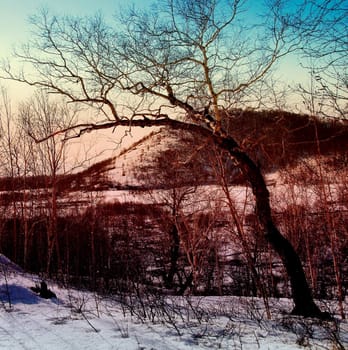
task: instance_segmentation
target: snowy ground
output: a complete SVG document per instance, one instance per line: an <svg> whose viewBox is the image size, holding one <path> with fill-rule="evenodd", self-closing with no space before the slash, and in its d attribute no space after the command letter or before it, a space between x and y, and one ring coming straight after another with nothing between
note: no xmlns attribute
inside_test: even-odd
<svg viewBox="0 0 348 350"><path fill-rule="evenodd" d="M325 323L288 316L285 312L291 309L291 303L287 300L271 300L272 320L267 320L262 302L257 299L230 297L223 297L154 299L150 308L132 307L132 311L140 317L130 314L131 308L125 307L115 299L97 296L90 292L59 288L55 283L49 283L49 288L55 292L58 298L49 300L43 299L30 290L39 281L38 277L24 273L0 254L0 349L42 349L46 350L55 349L130 349L134 350L197 349L286 349L343 349L348 347L348 323L340 321ZM166 306L159 307L166 300Z"/></svg>

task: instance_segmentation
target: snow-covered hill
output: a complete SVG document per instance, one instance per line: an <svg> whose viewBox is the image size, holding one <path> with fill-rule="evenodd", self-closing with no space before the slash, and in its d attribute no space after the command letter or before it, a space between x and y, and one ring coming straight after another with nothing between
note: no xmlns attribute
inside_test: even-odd
<svg viewBox="0 0 348 350"><path fill-rule="evenodd" d="M289 310L291 306L289 300L270 300L272 311L272 320L266 320L264 307L260 299L229 297L203 297L150 299L148 295L143 305L129 304L122 303L117 296L101 296L90 292L60 287L52 282L48 282L49 287L56 293L57 299L42 299L29 288L40 281L39 277L22 272L6 258L2 256L0 262L0 348L15 350L25 349L30 350L42 349L46 350L61 349L71 350L86 349L164 350L205 349L263 349L271 350L280 349L289 350L302 349L306 347L313 349L343 349L348 346L348 321L321 322L314 320L306 320L285 315L283 310Z"/></svg>

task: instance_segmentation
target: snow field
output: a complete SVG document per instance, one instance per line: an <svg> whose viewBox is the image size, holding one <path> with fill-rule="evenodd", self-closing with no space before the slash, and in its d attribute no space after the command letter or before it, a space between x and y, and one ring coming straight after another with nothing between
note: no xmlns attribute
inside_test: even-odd
<svg viewBox="0 0 348 350"><path fill-rule="evenodd" d="M145 308L134 302L131 307L121 303L116 296L101 296L90 292L60 287L56 284L48 282L48 286L57 294L58 299L47 300L42 299L29 289L39 281L39 277L23 273L5 265L1 265L0 276L0 349L25 350L42 349L48 350L59 349L99 349L103 350L120 349L128 350L205 349L241 349L252 350L256 349L269 350L281 349L288 350L302 349L306 347L313 349L343 349L348 346L348 321L322 322L294 317L287 315L293 304L287 299L271 299L272 320L267 320L262 300L255 298L223 297L183 297L145 298L149 306ZM163 310L155 309L164 302Z"/></svg>

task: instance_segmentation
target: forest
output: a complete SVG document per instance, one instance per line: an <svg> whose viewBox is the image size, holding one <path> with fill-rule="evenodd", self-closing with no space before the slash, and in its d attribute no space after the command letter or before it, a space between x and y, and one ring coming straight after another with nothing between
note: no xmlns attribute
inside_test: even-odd
<svg viewBox="0 0 348 350"><path fill-rule="evenodd" d="M0 247L3 254L29 271L49 276L64 283L108 294L130 293L140 289L149 293L161 293L177 295L225 295L279 297L291 297L288 278L282 264L262 235L253 209L250 187L226 153L206 142L202 144L191 132L174 131L165 128L151 133L116 156L97 163L82 171L68 174L34 175L33 169L42 169L38 163L50 158L48 154L29 154L27 174L1 177L1 222ZM313 119L308 116L279 111L248 112L236 110L223 123L232 123L238 129L237 140L245 144L253 158L262 168L269 185L273 189L272 203L275 220L295 248L302 261L315 298L344 302L348 286L348 239L348 202L347 164L348 128L346 123ZM17 149L18 142L13 142L7 153L16 156L10 169L13 174L20 174L23 154ZM127 193L121 201L117 196L118 192ZM259 138L258 144L246 143ZM4 154L8 144L2 143ZM141 157L141 164L134 164ZM118 174L112 171L120 167Z"/></svg>
<svg viewBox="0 0 348 350"><path fill-rule="evenodd" d="M31 38L13 51L11 58L1 58L0 81L28 87L34 91L30 98L14 102L6 87L0 89L0 260L65 288L75 288L102 296L102 300L117 299L124 315L167 324L181 336L177 321L188 327L191 313L200 326L211 316L191 303L202 297L230 298L246 302L249 319L262 325L263 319L271 320L276 301L291 300L290 310L276 310L282 328L290 327L281 313L300 321L312 340L315 332L307 329L312 319L321 326L330 325L330 341L339 349L345 348L337 330L346 326L348 275L348 150L347 0L302 0L291 2L272 0L255 6L253 1L229 0L165 0L146 7L128 6L111 18L98 12L91 16L61 15L44 9L30 16ZM114 139L111 155L102 157L108 150L99 135ZM135 130L142 130L142 137L128 145L124 144ZM256 315L254 300L262 303L263 315ZM9 297L8 275L3 270L4 287ZM231 314L221 310L223 316L233 323ZM187 305L187 315L181 312L181 301ZM94 331L98 333L82 312L78 310ZM91 152L95 146L99 153Z"/></svg>

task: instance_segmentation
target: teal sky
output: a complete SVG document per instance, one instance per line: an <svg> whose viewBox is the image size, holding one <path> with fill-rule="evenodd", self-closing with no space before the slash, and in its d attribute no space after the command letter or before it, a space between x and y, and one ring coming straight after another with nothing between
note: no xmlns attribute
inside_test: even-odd
<svg viewBox="0 0 348 350"><path fill-rule="evenodd" d="M150 3L153 1L141 0L126 1L122 0L0 0L0 47L1 57L10 53L13 46L21 42L24 42L30 33L29 16L36 14L43 8L47 8L54 13L60 14L83 15L91 15L99 10L107 16L112 15L123 6L130 4L138 4Z"/></svg>
<svg viewBox="0 0 348 350"><path fill-rule="evenodd" d="M154 1L150 0L134 0L130 1L122 0L0 0L0 59L10 56L14 46L24 43L29 38L31 27L29 23L29 16L36 14L45 7L55 14L65 15L65 14L86 16L94 14L96 11L100 11L109 19L123 7L134 4L137 6L149 5ZM294 57L290 57L282 64L278 75L290 82L304 74ZM4 86L10 90L11 96L15 90L17 96L19 88L20 90L21 98L29 96L31 94L28 88L12 82L5 81L0 81L0 86ZM258 11L256 6L251 8L253 16ZM255 0L255 5L260 3Z"/></svg>
<svg viewBox="0 0 348 350"><path fill-rule="evenodd" d="M53 14L68 15L77 15L86 16L94 14L96 11L100 11L107 17L111 17L123 7L133 4L137 6L147 4L151 4L153 0L134 0L130 1L120 0L0 0L0 59L11 56L14 47L26 42L30 35L31 27L29 23L29 17L36 14L43 8L50 10ZM13 100L18 98L20 94L20 99L29 97L33 91L28 87L17 83L6 81L0 81L0 87L4 86L8 91Z"/></svg>

